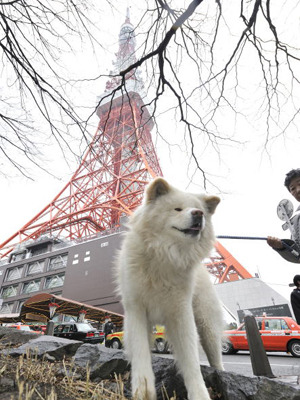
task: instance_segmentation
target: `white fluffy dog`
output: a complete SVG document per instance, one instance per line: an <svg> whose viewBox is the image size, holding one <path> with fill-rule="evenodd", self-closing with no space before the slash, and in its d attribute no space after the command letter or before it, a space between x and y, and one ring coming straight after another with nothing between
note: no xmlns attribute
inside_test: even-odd
<svg viewBox="0 0 300 400"><path fill-rule="evenodd" d="M149 336L153 326L158 323L165 326L168 339L178 366L183 376L190 400L210 400L201 372L198 347L198 334L211 366L223 370L221 358L222 308L217 298L206 268L200 262L209 255L215 241L211 220L211 216L214 212L220 200L218 197L185 193L171 186L163 178L156 178L147 188L143 205L139 207L131 217L129 223L129 230L126 234L117 262L119 287L125 311L125 346L132 368L132 393L139 399L156 400L155 385L151 362L151 354L149 346Z"/></svg>

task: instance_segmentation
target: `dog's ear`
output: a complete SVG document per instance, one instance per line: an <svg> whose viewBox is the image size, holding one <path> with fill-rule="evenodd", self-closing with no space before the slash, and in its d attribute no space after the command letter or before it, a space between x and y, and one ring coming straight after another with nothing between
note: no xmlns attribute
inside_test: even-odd
<svg viewBox="0 0 300 400"><path fill-rule="evenodd" d="M217 206L221 200L219 197L215 196L205 196L204 200L206 204L208 210L210 214L214 214L215 210Z"/></svg>
<svg viewBox="0 0 300 400"><path fill-rule="evenodd" d="M153 201L157 198L168 193L170 190L170 186L167 181L166 181L162 178L155 178L149 185L146 191L146 202L149 203Z"/></svg>

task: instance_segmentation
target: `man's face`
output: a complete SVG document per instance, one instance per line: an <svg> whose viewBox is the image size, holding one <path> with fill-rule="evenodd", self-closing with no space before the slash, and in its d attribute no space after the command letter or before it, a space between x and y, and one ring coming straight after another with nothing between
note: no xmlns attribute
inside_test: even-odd
<svg viewBox="0 0 300 400"><path fill-rule="evenodd" d="M297 177L292 180L289 186L289 190L290 192L297 201L300 202L300 177Z"/></svg>

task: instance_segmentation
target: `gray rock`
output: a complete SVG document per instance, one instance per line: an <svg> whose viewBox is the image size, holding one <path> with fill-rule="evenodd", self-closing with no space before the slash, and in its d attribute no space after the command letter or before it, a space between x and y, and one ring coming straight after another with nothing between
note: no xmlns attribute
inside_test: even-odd
<svg viewBox="0 0 300 400"><path fill-rule="evenodd" d="M88 364L91 371L94 370L104 363L116 359L125 360L125 356L123 351L119 350L111 349L99 344L83 344L77 351L74 357L74 361L75 365L86 368Z"/></svg>
<svg viewBox="0 0 300 400"><path fill-rule="evenodd" d="M201 370L207 387L209 388L218 400L300 400L300 387L282 382L278 380L261 377L248 377L233 373L219 371L207 366L201 366ZM158 400L166 399L166 394L171 398L176 392L176 400L182 400L187 399L187 393L181 376L177 371L176 366L173 360L154 356L153 359L153 369L155 374L157 395ZM101 365L101 368L94 371L93 378L100 377L104 379L119 373L123 373L130 370L130 366L125 362L124 357L120 359L115 358ZM130 396L129 381L125 383L125 394Z"/></svg>
<svg viewBox="0 0 300 400"><path fill-rule="evenodd" d="M23 331L12 328L9 328L0 326L0 343L3 345L14 345L26 343L32 339L35 339L40 335L34 332L24 331Z"/></svg>
<svg viewBox="0 0 300 400"><path fill-rule="evenodd" d="M41 358L46 354L50 356L55 358L55 360L62 360L66 356L73 356L76 352L78 348L83 344L83 342L56 337L52 336L42 335L16 348L3 350L1 353L8 354L14 357L22 355L26 355L28 351L33 355L35 355Z"/></svg>
<svg viewBox="0 0 300 400"><path fill-rule="evenodd" d="M201 370L207 387L213 389L214 393L219 395L218 399L223 400L300 400L300 389L288 384L272 379L261 377L248 377L237 374L220 371L207 366L201 366ZM159 360L158 357L153 359L153 367L156 379L156 387L158 395L158 400L165 398L162 394L162 384L166 393L171 397L176 391L176 399L180 400L187 399L187 393L181 375L177 372L175 364L172 360L164 359Z"/></svg>
<svg viewBox="0 0 300 400"><path fill-rule="evenodd" d="M90 376L91 380L99 380L112 378L116 375L123 374L128 371L130 370L130 365L127 361L123 359L119 359L115 358L116 359L111 359L111 360L104 363L100 366L91 372Z"/></svg>
<svg viewBox="0 0 300 400"><path fill-rule="evenodd" d="M89 364L90 374L90 378L93 380L107 379L114 376L114 373L121 374L129 370L128 362L127 362L123 351L119 350L111 349L99 344L83 344L77 351L74 357L74 364L79 367L86 368Z"/></svg>
<svg viewBox="0 0 300 400"><path fill-rule="evenodd" d="M182 376L178 372L174 360L159 357L154 355L152 363L153 369L155 376L157 399L161 400L166 398L165 393L167 393L170 398L174 396L174 392L176 392L176 400L181 399L187 399L187 393L183 381Z"/></svg>
<svg viewBox="0 0 300 400"><path fill-rule="evenodd" d="M222 399L227 400L269 400L273 399L280 400L300 400L300 389L288 384L273 379L262 377L246 377L238 374L221 371L216 370L210 367L202 366L201 369L207 386L212 387L218 392L222 394Z"/></svg>
<svg viewBox="0 0 300 400"><path fill-rule="evenodd" d="M100 366L101 350L102 346L99 344L83 344L83 345L79 347L75 354L74 359L74 363L75 365L80 367L85 368L89 365L90 370L94 370L96 368Z"/></svg>
<svg viewBox="0 0 300 400"><path fill-rule="evenodd" d="M101 352L100 359L101 363L102 363L115 359L126 360L126 358L125 354L123 350L117 350L115 349L107 348L104 346L101 347Z"/></svg>

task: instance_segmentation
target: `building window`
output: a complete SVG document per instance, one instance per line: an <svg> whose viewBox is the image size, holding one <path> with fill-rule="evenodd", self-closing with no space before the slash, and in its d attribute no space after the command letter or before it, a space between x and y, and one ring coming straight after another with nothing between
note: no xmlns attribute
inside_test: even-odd
<svg viewBox="0 0 300 400"><path fill-rule="evenodd" d="M26 251L22 251L24 252L18 253L13 254L11 258L11 262L14 262L19 261L23 259L25 259L26 255Z"/></svg>
<svg viewBox="0 0 300 400"><path fill-rule="evenodd" d="M19 279L22 277L23 267L22 265L21 267L17 267L9 269L8 269L6 277L6 281L10 281L14 280Z"/></svg>
<svg viewBox="0 0 300 400"><path fill-rule="evenodd" d="M31 248L30 252L31 256L34 256L42 254L47 252L48 248L48 245L46 244L44 245L36 246Z"/></svg>
<svg viewBox="0 0 300 400"><path fill-rule="evenodd" d="M10 286L4 287L1 292L1 297L4 299L10 297L15 296L17 295L18 285L12 285Z"/></svg>
<svg viewBox="0 0 300 400"><path fill-rule="evenodd" d="M29 264L28 267L27 271L27 275L32 275L36 274L41 273L44 271L45 260L41 260Z"/></svg>
<svg viewBox="0 0 300 400"><path fill-rule="evenodd" d="M0 309L0 314L8 314L12 313L14 303L3 303Z"/></svg>
<svg viewBox="0 0 300 400"><path fill-rule="evenodd" d="M55 270L61 268L66 267L67 263L67 261L68 255L66 254L62 255L59 255L50 259L49 268L47 269L51 270Z"/></svg>
<svg viewBox="0 0 300 400"><path fill-rule="evenodd" d="M49 289L61 286L63 286L64 282L65 274L60 274L58 275L54 275L46 278L45 283L45 289Z"/></svg>
<svg viewBox="0 0 300 400"><path fill-rule="evenodd" d="M21 300L23 301L19 301L17 304L17 307L16 312L19 313L21 312L22 305L25 303L25 300Z"/></svg>
<svg viewBox="0 0 300 400"><path fill-rule="evenodd" d="M32 281L28 282L27 282L23 284L23 288L22 293L31 293L39 290L41 279L40 279Z"/></svg>

